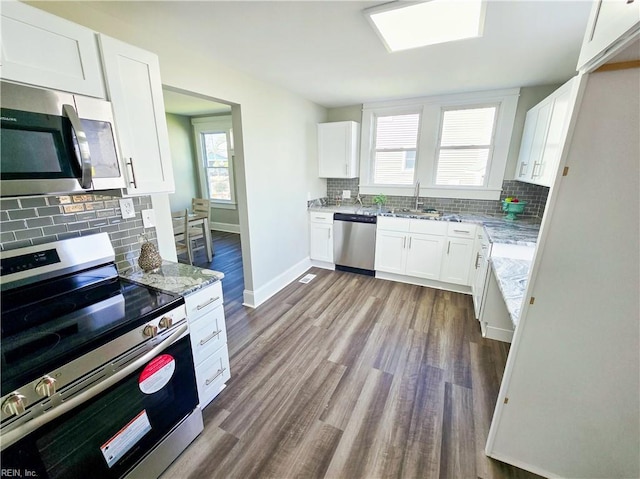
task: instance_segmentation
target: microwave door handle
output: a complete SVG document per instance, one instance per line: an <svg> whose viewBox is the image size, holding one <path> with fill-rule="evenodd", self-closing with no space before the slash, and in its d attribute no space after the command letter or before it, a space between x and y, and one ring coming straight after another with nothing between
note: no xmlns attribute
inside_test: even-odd
<svg viewBox="0 0 640 479"><path fill-rule="evenodd" d="M122 380L150 361L161 352L179 340L184 333L188 330L188 325L185 323L158 345L133 362L114 374L90 388L77 395L72 397L56 407L45 413L29 421L2 435L2 442L0 448L1 451L10 446L29 434L55 419L81 405Z"/></svg>
<svg viewBox="0 0 640 479"><path fill-rule="evenodd" d="M80 184L83 189L90 189L92 184L92 166L88 139L82 127L81 121L77 114L75 109L72 105L64 104L63 107L63 112L69 119L77 141L80 158L78 158L81 168L81 175Z"/></svg>

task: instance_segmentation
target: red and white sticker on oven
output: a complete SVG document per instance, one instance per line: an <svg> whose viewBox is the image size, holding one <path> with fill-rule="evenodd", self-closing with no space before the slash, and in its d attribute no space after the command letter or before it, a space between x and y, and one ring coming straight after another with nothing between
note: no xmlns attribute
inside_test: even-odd
<svg viewBox="0 0 640 479"><path fill-rule="evenodd" d="M163 354L155 358L150 362L146 366L141 373L139 379L139 387L142 392L146 394L152 394L163 388L171 379L175 371L175 361L173 357L167 354Z"/></svg>

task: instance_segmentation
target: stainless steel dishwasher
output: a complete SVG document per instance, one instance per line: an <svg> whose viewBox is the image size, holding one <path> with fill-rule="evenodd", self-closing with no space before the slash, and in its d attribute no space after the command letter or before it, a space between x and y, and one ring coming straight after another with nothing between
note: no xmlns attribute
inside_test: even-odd
<svg viewBox="0 0 640 479"><path fill-rule="evenodd" d="M372 215L334 213L334 260L337 270L347 271L374 276L376 228L377 217Z"/></svg>

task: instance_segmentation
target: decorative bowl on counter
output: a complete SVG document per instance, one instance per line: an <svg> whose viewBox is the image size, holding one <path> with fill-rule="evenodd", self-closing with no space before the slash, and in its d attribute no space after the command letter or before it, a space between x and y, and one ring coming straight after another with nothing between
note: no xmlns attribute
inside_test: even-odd
<svg viewBox="0 0 640 479"><path fill-rule="evenodd" d="M502 210L508 214L505 217L506 220L517 220L517 214L522 214L527 203L526 201L510 202L503 200L502 203Z"/></svg>

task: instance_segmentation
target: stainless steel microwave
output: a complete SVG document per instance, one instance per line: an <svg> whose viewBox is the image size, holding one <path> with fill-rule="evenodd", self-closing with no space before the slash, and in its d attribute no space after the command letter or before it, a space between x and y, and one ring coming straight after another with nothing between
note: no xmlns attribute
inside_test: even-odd
<svg viewBox="0 0 640 479"><path fill-rule="evenodd" d="M111 104L104 100L61 92L36 88L0 81L1 130L0 135L0 196L17 196L47 194L57 194L125 188L125 180L121 166Z"/></svg>

